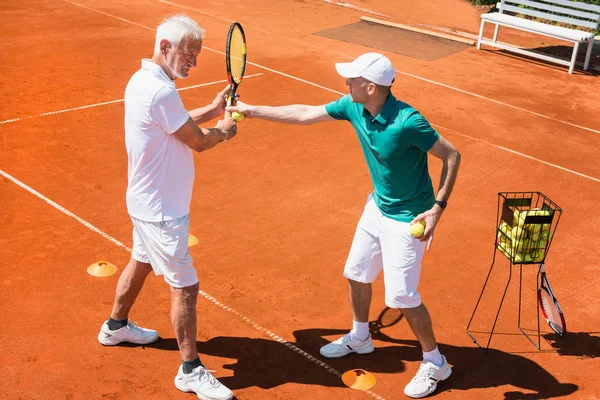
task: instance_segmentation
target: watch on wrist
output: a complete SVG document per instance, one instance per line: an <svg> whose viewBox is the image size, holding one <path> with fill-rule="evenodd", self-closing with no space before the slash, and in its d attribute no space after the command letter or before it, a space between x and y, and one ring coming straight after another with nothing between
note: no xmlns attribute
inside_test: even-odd
<svg viewBox="0 0 600 400"><path fill-rule="evenodd" d="M447 205L447 201L443 201L435 200L435 204L439 205L442 209L445 209Z"/></svg>

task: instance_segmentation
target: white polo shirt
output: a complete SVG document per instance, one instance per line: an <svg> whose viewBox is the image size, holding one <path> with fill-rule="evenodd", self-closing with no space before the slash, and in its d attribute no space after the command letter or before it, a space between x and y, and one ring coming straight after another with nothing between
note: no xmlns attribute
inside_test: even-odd
<svg viewBox="0 0 600 400"><path fill-rule="evenodd" d="M126 197L128 213L136 219L152 222L158 222L175 219L187 215L189 211L194 179L194 169L193 152L187 145L172 135L176 131L190 118L175 88L175 84L158 65L147 59L143 59L141 68L131 78L125 90L125 141L128 158L128 185Z"/></svg>

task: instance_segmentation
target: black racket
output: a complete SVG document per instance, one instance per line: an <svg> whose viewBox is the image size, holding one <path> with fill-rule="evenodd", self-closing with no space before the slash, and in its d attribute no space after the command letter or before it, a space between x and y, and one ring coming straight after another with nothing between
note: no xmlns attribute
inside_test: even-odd
<svg viewBox="0 0 600 400"><path fill-rule="evenodd" d="M226 45L226 67L228 79L228 82L231 86L227 101L228 106L234 105L236 92L243 78L246 64L246 55L247 49L245 35L241 25L238 22L234 22L231 26L228 33Z"/></svg>
<svg viewBox="0 0 600 400"><path fill-rule="evenodd" d="M540 266L540 275L541 273L540 287L538 290L538 299L541 310L548 324L553 331L560 336L563 336L566 332L566 325L563 313L556 297L553 292L546 274L543 262Z"/></svg>

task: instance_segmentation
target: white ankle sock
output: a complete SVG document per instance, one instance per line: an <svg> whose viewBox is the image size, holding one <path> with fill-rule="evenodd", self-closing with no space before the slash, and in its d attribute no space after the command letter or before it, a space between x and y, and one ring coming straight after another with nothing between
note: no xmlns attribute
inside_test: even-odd
<svg viewBox="0 0 600 400"><path fill-rule="evenodd" d="M369 323L367 322L363 322L353 321L353 326L352 333L359 339L365 341L369 335Z"/></svg>
<svg viewBox="0 0 600 400"><path fill-rule="evenodd" d="M442 355L441 355L437 346L436 347L433 351L427 352L423 351L423 356L424 360L427 360L432 362L438 366L441 366L443 363Z"/></svg>

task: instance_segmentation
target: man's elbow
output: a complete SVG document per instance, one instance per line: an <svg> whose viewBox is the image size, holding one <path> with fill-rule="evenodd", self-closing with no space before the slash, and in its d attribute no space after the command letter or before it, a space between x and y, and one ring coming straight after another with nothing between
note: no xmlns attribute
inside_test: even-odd
<svg viewBox="0 0 600 400"><path fill-rule="evenodd" d="M455 147L452 152L452 156L454 160L455 165L459 165L461 161L461 154Z"/></svg>
<svg viewBox="0 0 600 400"><path fill-rule="evenodd" d="M206 150L206 144L204 140L193 140L192 143L188 143L188 147L190 147L193 151L198 152L202 152Z"/></svg>

